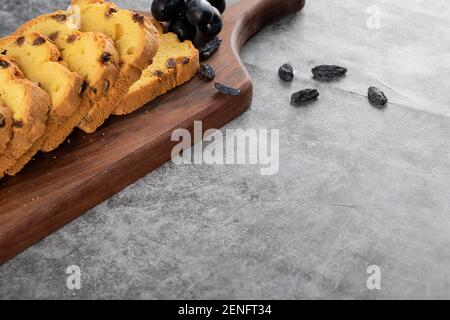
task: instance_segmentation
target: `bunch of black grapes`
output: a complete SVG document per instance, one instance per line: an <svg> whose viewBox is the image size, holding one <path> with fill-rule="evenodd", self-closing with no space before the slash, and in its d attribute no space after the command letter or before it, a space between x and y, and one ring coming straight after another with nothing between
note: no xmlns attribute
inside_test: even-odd
<svg viewBox="0 0 450 320"><path fill-rule="evenodd" d="M168 30L178 35L180 41L189 40L193 40L198 31L209 37L213 37L219 34L222 29L222 19L221 14L226 10L226 4L225 0L154 0L152 4L152 14L159 22L168 22Z"/></svg>

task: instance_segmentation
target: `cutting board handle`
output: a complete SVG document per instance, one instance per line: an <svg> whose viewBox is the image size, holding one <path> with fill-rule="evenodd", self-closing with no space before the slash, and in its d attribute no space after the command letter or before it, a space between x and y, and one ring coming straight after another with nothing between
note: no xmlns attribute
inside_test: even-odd
<svg viewBox="0 0 450 320"><path fill-rule="evenodd" d="M256 33L264 27L288 15L293 14L301 10L305 4L305 0L240 0L240 1L226 10L225 15L233 30L226 30L231 32L231 43L238 52L248 40L250 38Z"/></svg>

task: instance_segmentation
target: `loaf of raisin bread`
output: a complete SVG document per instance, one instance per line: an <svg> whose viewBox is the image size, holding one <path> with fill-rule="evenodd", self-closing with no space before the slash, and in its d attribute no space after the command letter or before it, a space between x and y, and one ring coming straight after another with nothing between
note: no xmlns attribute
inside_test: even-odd
<svg viewBox="0 0 450 320"><path fill-rule="evenodd" d="M67 121L73 114L77 112L81 102L81 96L83 85L83 80L78 74L71 71L61 62L62 58L58 49L48 38L38 33L30 33L23 36L10 36L0 39L0 51L7 56L13 58L28 79L39 84L42 89L47 92L51 100L51 108L48 115L48 119L44 135L29 148L27 153L22 153L20 157L24 156L28 160L22 162L27 162L33 155L39 151L44 143L54 144L58 145L60 141L55 141L55 137L59 137L59 130L65 130L67 125ZM11 163L8 162L6 170L8 174L14 175L19 169L11 169Z"/></svg>
<svg viewBox="0 0 450 320"><path fill-rule="evenodd" d="M82 98L82 102L78 110L66 123L65 130L59 130L59 136L53 140L58 144L48 141L43 145L42 150L46 152L51 151L64 141L70 132L77 126L93 107L96 102L107 99L111 88L115 85L119 75L119 55L116 49L113 41L102 33L96 32L82 32L78 30L77 21L64 11L60 11L40 16L27 22L16 31L14 35L22 35L33 32L38 32L45 35L57 46L61 53L63 63L67 65L71 71L75 72L84 78L84 89Z"/></svg>
<svg viewBox="0 0 450 320"><path fill-rule="evenodd" d="M160 39L160 47L150 66L144 70L141 77L128 91L123 100L119 105L114 112L115 115L125 115L133 112L159 96L192 79L198 73L199 67L199 52L194 46L191 41L180 42L176 34L170 32L161 34ZM162 31L163 29L160 25L154 22L157 28Z"/></svg>
<svg viewBox="0 0 450 320"><path fill-rule="evenodd" d="M1 133L0 144L2 151L0 155L0 177L3 177L8 168L14 164L18 158L19 158L41 139L46 129L46 124L51 103L49 95L36 84L28 80L13 60L5 55L6 51L2 49L0 56L0 99L2 103L0 110L0 119Z"/></svg>
<svg viewBox="0 0 450 320"><path fill-rule="evenodd" d="M109 90L108 99L97 102L79 126L84 131L90 133L95 131L110 115L116 108L131 85L139 79L144 69L151 63L159 47L159 34L155 27L146 20L143 15L135 12L120 9L114 4L101 0L73 0L71 6L74 18L79 13L80 19L81 31L102 32L115 41L116 47L119 53L120 63L120 73L119 78L115 85Z"/></svg>
<svg viewBox="0 0 450 320"><path fill-rule="evenodd" d="M6 149L8 144L11 139L12 135L13 117L13 115L12 110L8 108L2 100L0 100L0 154L2 154Z"/></svg>

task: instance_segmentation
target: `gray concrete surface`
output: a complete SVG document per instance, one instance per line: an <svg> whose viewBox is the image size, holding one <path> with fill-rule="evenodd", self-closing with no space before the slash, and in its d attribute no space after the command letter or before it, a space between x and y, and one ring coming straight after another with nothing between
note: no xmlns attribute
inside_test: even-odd
<svg viewBox="0 0 450 320"><path fill-rule="evenodd" d="M339 299L450 298L450 119L449 77L450 71L450 1L352 0L343 1L309 0L303 13L279 21L254 37L243 50L242 57L254 81L256 94L251 109L227 128L280 128L280 170L278 175L266 177L259 175L259 166L178 166L168 163L80 218L0 267L0 298L66 298L211 299L215 298L260 299L334 298ZM65 6L67 1L28 0L24 1L0 0L0 30L3 35L34 15ZM335 63L349 67L348 76L339 82L319 83L312 80L308 70L316 64ZM305 109L289 106L290 93L306 87L315 87L322 93L319 101ZM364 94L371 84L383 88L392 101L384 111L370 107ZM65 269L71 265L81 266L83 287L77 291L67 290ZM297 79L290 85L281 84L276 73L278 66L287 61L294 63ZM381 266L382 290L368 290L366 268L371 265ZM381 10L380 30L371 30L366 24L372 4ZM149 8L147 1L125 1L116 1L126 7Z"/></svg>

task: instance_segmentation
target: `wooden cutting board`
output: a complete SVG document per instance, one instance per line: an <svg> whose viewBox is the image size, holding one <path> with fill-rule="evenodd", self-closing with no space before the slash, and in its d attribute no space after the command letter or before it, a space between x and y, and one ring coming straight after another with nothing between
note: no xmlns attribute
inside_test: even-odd
<svg viewBox="0 0 450 320"><path fill-rule="evenodd" d="M66 144L50 154L40 155L19 174L15 177L9 177L0 181L0 263L4 262L115 194L164 163L170 160L172 147L177 143L171 141L172 132L181 127L193 131L194 121L203 121L203 129L220 128L246 111L252 100L252 85L251 80L239 57L239 50L251 36L265 26L286 15L302 10L305 0L242 0L235 5L228 8L224 15L224 28L221 34L223 41L220 50L207 61L216 69L217 76L216 81L241 89L241 95L237 97L224 96L216 93L213 82L208 83L198 77L186 84L161 97L133 114L123 117L113 117L96 133L89 135L76 130L70 138L70 144Z"/></svg>

